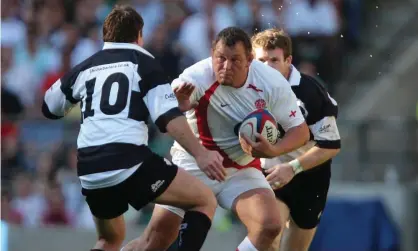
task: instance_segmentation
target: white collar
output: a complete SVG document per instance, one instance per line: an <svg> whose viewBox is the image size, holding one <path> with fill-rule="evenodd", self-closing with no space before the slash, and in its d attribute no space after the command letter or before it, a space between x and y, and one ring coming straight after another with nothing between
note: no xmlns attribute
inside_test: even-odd
<svg viewBox="0 0 418 251"><path fill-rule="evenodd" d="M130 49L139 51L153 58L155 57L149 52L143 48L136 44L130 43L123 43L109 42L105 42L103 48L103 50L110 49Z"/></svg>
<svg viewBox="0 0 418 251"><path fill-rule="evenodd" d="M299 71L292 65L291 64L290 74L288 82L289 82L291 86L296 86L300 84L301 75Z"/></svg>

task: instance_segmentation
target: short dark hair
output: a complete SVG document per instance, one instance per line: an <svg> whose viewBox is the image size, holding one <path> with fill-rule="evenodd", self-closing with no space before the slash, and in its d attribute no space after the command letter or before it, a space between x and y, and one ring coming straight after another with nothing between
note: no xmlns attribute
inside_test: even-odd
<svg viewBox="0 0 418 251"><path fill-rule="evenodd" d="M144 21L140 14L136 10L129 6L123 5L116 5L108 15L104 21L103 30L103 41L106 42L132 43L138 40L138 36L141 35L142 37L142 30L144 25Z"/></svg>
<svg viewBox="0 0 418 251"><path fill-rule="evenodd" d="M229 27L220 31L213 42L212 46L215 48L219 41L224 41L225 45L229 47L233 46L239 42L242 42L247 53L250 54L252 53L252 47L251 40L249 36L245 31L240 28L236 27Z"/></svg>

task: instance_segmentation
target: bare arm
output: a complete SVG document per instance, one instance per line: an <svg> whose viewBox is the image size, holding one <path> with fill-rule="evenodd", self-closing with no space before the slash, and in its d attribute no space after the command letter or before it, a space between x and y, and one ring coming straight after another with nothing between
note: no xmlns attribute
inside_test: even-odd
<svg viewBox="0 0 418 251"><path fill-rule="evenodd" d="M327 149L321 148L317 146L314 146L304 154L301 156L297 158L301 166L304 170L308 170L320 165L334 157L340 152L340 149Z"/></svg>
<svg viewBox="0 0 418 251"><path fill-rule="evenodd" d="M304 121L303 123L297 126L290 128L286 133L282 140L279 140L274 146L274 156L279 156L286 153L293 151L307 143L309 139L309 129L306 123Z"/></svg>
<svg viewBox="0 0 418 251"><path fill-rule="evenodd" d="M308 142L310 136L309 129L297 102L297 99L290 86L286 83L281 89L277 99L272 108L272 112L273 112L277 120L278 124L282 127L285 132L285 136L274 145L274 157L290 152L302 146Z"/></svg>
<svg viewBox="0 0 418 251"><path fill-rule="evenodd" d="M182 146L184 147L186 151L190 153L192 156L197 157L205 154L207 150L200 143L196 137L191 130L189 124L184 116L180 116L173 119L167 124L166 129L169 134Z"/></svg>

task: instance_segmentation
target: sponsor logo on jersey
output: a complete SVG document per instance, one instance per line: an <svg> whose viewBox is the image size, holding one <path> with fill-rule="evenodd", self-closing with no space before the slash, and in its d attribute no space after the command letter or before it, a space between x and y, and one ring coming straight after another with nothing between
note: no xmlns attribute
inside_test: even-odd
<svg viewBox="0 0 418 251"><path fill-rule="evenodd" d="M292 110L291 111L289 115L289 117L296 117L296 111Z"/></svg>
<svg viewBox="0 0 418 251"><path fill-rule="evenodd" d="M230 104L225 103L221 103L220 106L223 108L230 105Z"/></svg>
<svg viewBox="0 0 418 251"><path fill-rule="evenodd" d="M172 94L165 94L165 99L172 100L172 101L176 100L176 97L174 93L170 93Z"/></svg>
<svg viewBox="0 0 418 251"><path fill-rule="evenodd" d="M266 106L266 101L263 99L259 99L255 101L255 107L258 109L264 109Z"/></svg>
<svg viewBox="0 0 418 251"><path fill-rule="evenodd" d="M331 124L327 124L329 125L324 125L319 128L319 133L324 133L329 132L329 130L331 126Z"/></svg>

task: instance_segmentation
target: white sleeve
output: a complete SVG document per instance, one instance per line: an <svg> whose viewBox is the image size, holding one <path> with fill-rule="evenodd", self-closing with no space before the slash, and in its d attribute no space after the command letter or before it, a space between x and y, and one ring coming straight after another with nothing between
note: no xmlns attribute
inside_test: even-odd
<svg viewBox="0 0 418 251"><path fill-rule="evenodd" d="M212 73L212 69L210 68L211 62L211 58L206 59L202 60L186 69L179 76L179 77L174 80L171 85L173 89L185 83L189 83L194 85L195 87L194 91L191 96L190 99L191 102L196 102L200 99L203 94L204 90L203 91L202 83L207 82L210 77Z"/></svg>
<svg viewBox="0 0 418 251"><path fill-rule="evenodd" d="M327 116L318 121L314 124L309 126L310 129L318 146L322 148L333 149L339 149L341 146L340 140L340 136L335 117L333 116Z"/></svg>
<svg viewBox="0 0 418 251"><path fill-rule="evenodd" d="M181 112L178 107L178 102L174 93L170 85L167 81L164 76L165 76L161 69L156 67L140 81L141 92L145 93L143 94L143 99L152 120L158 127L161 132L166 132L166 127L169 122L173 119L179 116L184 116Z"/></svg>
<svg viewBox="0 0 418 251"><path fill-rule="evenodd" d="M190 76L191 75L186 73L188 72L183 72L181 75L172 82L171 86L173 90L181 85L185 83L189 83L194 85L195 87L194 91L193 92L190 97L190 101L193 102L197 102L197 91L198 87L197 85L197 81Z"/></svg>
<svg viewBox="0 0 418 251"><path fill-rule="evenodd" d="M144 97L144 101L149 111L151 119L155 123L163 115L168 112L172 109L178 108L178 103L170 85L171 84L163 84L155 86L154 88L150 89Z"/></svg>
<svg viewBox="0 0 418 251"><path fill-rule="evenodd" d="M279 90L275 90L277 95L273 95L273 105L271 109L278 123L281 125L285 132L289 130L290 128L298 126L302 124L305 120L297 103L297 99L289 84L287 83L281 85Z"/></svg>
<svg viewBox="0 0 418 251"><path fill-rule="evenodd" d="M61 79L59 79L46 91L42 107L42 112L44 116L50 119L58 119L64 117L73 107L76 103L78 102L71 97L68 101L66 94L63 92L62 87ZM72 89L69 89L70 94L71 96Z"/></svg>

